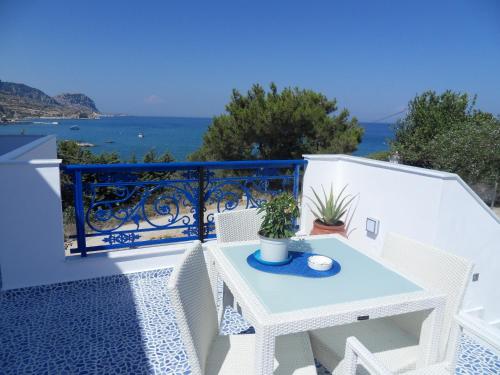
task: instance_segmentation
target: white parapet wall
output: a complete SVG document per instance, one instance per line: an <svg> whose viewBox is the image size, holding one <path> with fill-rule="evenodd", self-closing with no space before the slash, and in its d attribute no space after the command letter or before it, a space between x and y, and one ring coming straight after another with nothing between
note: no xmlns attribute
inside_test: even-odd
<svg viewBox="0 0 500 375"><path fill-rule="evenodd" d="M166 246L159 246L152 249L138 249L91 255L85 258L76 256L66 257L64 248L63 225L59 171L60 160L56 159L57 149L55 136L39 137L26 137L24 145L18 137L0 138L0 149L7 151L0 158L0 206L3 212L0 218L0 286L2 290L48 284L117 274L144 271L172 266L177 263L186 245ZM9 148L9 142L16 147Z"/></svg>
<svg viewBox="0 0 500 375"><path fill-rule="evenodd" d="M303 192L305 196L312 196L311 187L321 190L321 184L328 191L332 185L336 194L347 184L346 192L357 196L352 205L349 214L348 238L354 245L367 252L378 254L382 248L385 234L389 232L395 232L467 258L475 263L475 273L479 274L478 281L470 283L464 303L464 309L480 309L485 320L489 322L499 321L500 315L500 220L460 178L454 174L343 155L306 155L307 165L304 177ZM304 198L302 204L301 232L310 232L314 218L309 208L308 199ZM380 224L378 235L370 235L365 231L366 221L369 217L379 220Z"/></svg>

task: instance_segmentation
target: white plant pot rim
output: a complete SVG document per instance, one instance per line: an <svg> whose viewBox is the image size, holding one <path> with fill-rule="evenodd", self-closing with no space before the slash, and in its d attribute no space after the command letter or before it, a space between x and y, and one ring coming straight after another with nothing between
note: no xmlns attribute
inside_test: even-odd
<svg viewBox="0 0 500 375"><path fill-rule="evenodd" d="M271 241L287 241L291 239L291 237L281 238L273 238L264 236L259 233L258 234L259 238L264 240Z"/></svg>

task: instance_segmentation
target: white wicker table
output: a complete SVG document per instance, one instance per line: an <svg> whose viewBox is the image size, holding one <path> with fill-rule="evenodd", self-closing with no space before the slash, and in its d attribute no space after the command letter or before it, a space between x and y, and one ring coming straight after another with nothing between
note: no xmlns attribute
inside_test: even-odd
<svg viewBox="0 0 500 375"><path fill-rule="evenodd" d="M240 305L244 317L256 330L256 372L260 375L272 374L274 365L274 344L277 336L352 323L357 321L391 316L428 309L430 313L424 324L420 341L420 357L417 366L429 365L435 362L440 338L439 334L444 312L445 296L438 292L426 289L405 277L379 259L370 257L351 247L347 241L337 236L316 236L291 242L291 250L310 251L330 256L339 262L342 268L339 274L325 278L311 278L265 273L251 268L246 262L246 257L259 248L259 241L236 242L225 244L208 243L208 247L215 265L214 270L223 281Z"/></svg>

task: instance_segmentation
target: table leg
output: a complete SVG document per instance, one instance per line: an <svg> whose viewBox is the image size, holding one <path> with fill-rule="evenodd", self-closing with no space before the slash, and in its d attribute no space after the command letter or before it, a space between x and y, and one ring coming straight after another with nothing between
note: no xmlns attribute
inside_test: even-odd
<svg viewBox="0 0 500 375"><path fill-rule="evenodd" d="M223 283L222 294L222 298L221 305L219 311L219 323L221 323L224 315L225 307L227 306L231 306L231 308L234 304L234 298L231 292L225 283Z"/></svg>
<svg viewBox="0 0 500 375"><path fill-rule="evenodd" d="M439 355L444 356L444 353L440 353L440 345L442 334L444 315L444 303L443 303L433 309L424 321L422 325L420 341L420 354L417 360L417 368L425 367L434 364L439 360L444 360L444 358L439 358Z"/></svg>
<svg viewBox="0 0 500 375"><path fill-rule="evenodd" d="M220 303L221 301L219 291L220 286L221 288L222 281L220 277L214 260L210 252L206 250L205 256L209 278L216 306L216 308L220 309Z"/></svg>
<svg viewBox="0 0 500 375"><path fill-rule="evenodd" d="M256 344L255 369L255 373L258 375L272 375L274 370L275 339L267 329L259 328L261 329L256 329L256 338L255 336Z"/></svg>

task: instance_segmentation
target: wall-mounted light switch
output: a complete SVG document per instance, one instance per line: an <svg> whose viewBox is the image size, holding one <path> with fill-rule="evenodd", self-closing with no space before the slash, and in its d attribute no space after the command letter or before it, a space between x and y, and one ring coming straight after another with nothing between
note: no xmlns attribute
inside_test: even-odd
<svg viewBox="0 0 500 375"><path fill-rule="evenodd" d="M369 234L376 235L378 234L379 226L379 220L372 218L367 218L366 221L366 230Z"/></svg>

